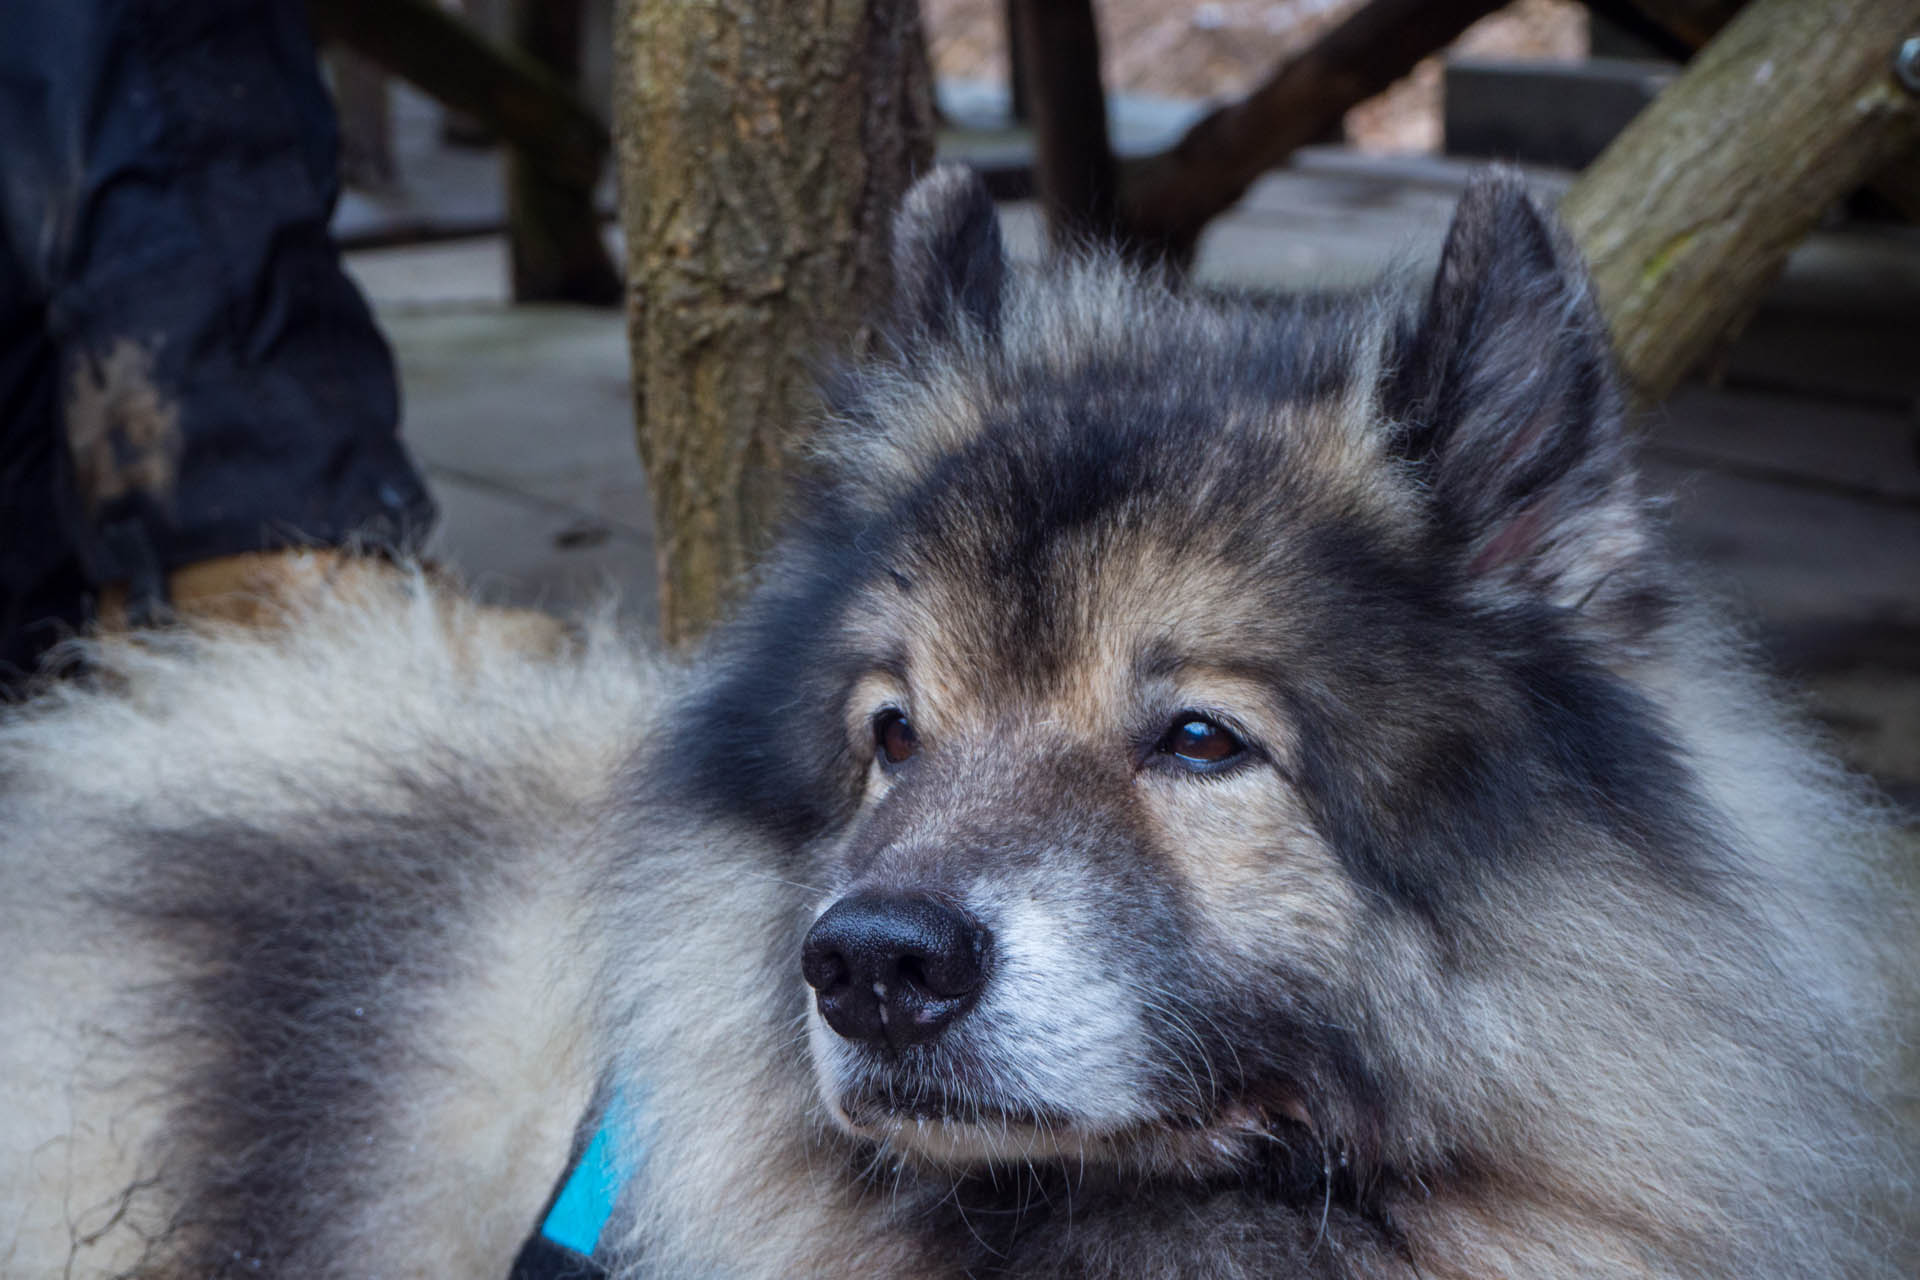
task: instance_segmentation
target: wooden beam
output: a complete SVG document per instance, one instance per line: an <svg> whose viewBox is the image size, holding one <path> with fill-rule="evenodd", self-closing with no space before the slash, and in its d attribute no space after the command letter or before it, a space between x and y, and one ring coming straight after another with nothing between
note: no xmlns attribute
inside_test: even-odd
<svg viewBox="0 0 1920 1280"><path fill-rule="evenodd" d="M1641 23L1662 32L1688 56L1706 43L1738 13L1745 0L1601 0L1611 9L1633 14ZM1920 224L1920 150L1897 158L1871 176L1864 185L1909 220Z"/></svg>
<svg viewBox="0 0 1920 1280"><path fill-rule="evenodd" d="M540 149L514 144L507 151L506 178L512 296L516 302L556 301L605 306L617 306L624 296L621 281L603 240L594 187L556 179L543 167ZM537 61L572 91L576 91L584 36L584 0L513 0L510 13L514 44L519 51Z"/></svg>
<svg viewBox="0 0 1920 1280"><path fill-rule="evenodd" d="M448 106L476 117L507 141L528 148L544 170L559 182L590 189L597 181L610 146L608 130L565 84L532 58L490 40L430 0L308 0L315 32L325 39L336 40L405 79Z"/></svg>
<svg viewBox="0 0 1920 1280"><path fill-rule="evenodd" d="M1088 236L1106 239L1117 229L1118 173L1110 142L1096 21L1091 0L1011 0L1011 44L1022 60L1013 78L1023 86L1036 149L1036 184L1050 234L1056 242Z"/></svg>
<svg viewBox="0 0 1920 1280"><path fill-rule="evenodd" d="M1920 0L1753 0L1705 47L1687 68L1580 177L1563 201L1562 215L1586 254L1622 366L1641 399L1658 401L1701 359L1743 323L1787 257L1826 208L1880 168L1920 145L1920 97L1900 86L1893 73L1895 50L1920 28Z"/></svg>
<svg viewBox="0 0 1920 1280"><path fill-rule="evenodd" d="M1259 176L1284 162L1293 151L1336 128L1347 111L1410 73L1417 63L1445 47L1476 20L1501 7L1502 0L1372 0L1310 46L1278 66L1251 94L1200 119L1173 148L1122 167L1121 224L1132 246L1147 255L1187 262L1206 222L1233 205Z"/></svg>

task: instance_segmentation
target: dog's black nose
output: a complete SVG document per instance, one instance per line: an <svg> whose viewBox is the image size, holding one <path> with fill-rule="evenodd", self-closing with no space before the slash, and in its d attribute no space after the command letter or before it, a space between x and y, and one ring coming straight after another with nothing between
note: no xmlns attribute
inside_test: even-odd
<svg viewBox="0 0 1920 1280"><path fill-rule="evenodd" d="M990 933L967 914L927 896L862 893L843 898L818 918L802 945L802 972L829 1027L845 1038L898 1048L931 1040L972 1004L984 983L990 945Z"/></svg>

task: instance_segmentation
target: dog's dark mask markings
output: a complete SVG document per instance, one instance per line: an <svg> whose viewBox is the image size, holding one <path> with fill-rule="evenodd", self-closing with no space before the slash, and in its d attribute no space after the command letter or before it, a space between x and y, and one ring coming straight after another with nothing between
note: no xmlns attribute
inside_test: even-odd
<svg viewBox="0 0 1920 1280"><path fill-rule="evenodd" d="M1688 886L1695 870L1664 851L1699 846L1701 825L1661 724L1607 665L1645 639L1664 591L1624 452L1602 325L1572 253L1512 178L1481 181L1465 198L1422 311L1395 325L1373 295L1257 307L1211 303L1136 284L1124 301L1075 297L1114 284L1104 275L1016 290L984 191L952 173L918 190L896 227L899 300L889 371L859 370L829 386L828 462L807 488L758 604L717 642L734 660L705 714L736 731L682 761L691 790L782 837L826 897L815 904L816 1065L825 1096L856 1129L936 1162L1086 1158L1140 1173L1275 1164L1265 1184L1367 1213L1396 1164L1393 1063L1353 1021L1341 960L1382 912L1416 922L1438 967L1472 966L1482 947L1472 907L1503 880L1553 875L1540 861L1565 825L1586 829L1639 874ZM1231 723L1246 752L1224 776L1145 768L1166 736L1195 716ZM923 976L957 966L938 939L994 938L988 978L959 998ZM869 726L889 708L912 720L915 755L905 767L877 766ZM879 996L845 997L847 901L866 933L893 950L855 965ZM874 896L910 904L880 926L869 915ZM849 707L880 671L889 702ZM959 912L952 928L921 928L936 910ZM903 1035L886 1016L938 1023Z"/></svg>

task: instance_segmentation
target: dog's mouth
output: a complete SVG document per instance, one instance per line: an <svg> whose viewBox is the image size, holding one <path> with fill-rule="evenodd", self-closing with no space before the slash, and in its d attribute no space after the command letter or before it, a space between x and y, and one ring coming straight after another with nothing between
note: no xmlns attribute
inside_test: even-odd
<svg viewBox="0 0 1920 1280"><path fill-rule="evenodd" d="M990 1091L958 1091L931 1083L868 1079L836 1094L831 1109L843 1128L855 1135L943 1165L969 1165L1048 1159L1091 1161L1148 1172L1181 1171L1188 1174L1242 1164L1271 1142L1301 1139L1314 1128L1305 1107L1291 1094L1256 1103L1245 1100L1223 1101L1206 1109L1173 1109L1125 1119L1119 1123L1078 1116L1065 1109L1003 1100Z"/></svg>
<svg viewBox="0 0 1920 1280"><path fill-rule="evenodd" d="M985 1096L959 1093L926 1084L895 1088L869 1083L844 1092L838 1100L838 1110L849 1126L862 1131L879 1130L906 1122L1007 1129L1018 1125L1051 1132L1077 1129L1072 1117L1063 1111L1050 1108L1013 1105Z"/></svg>
<svg viewBox="0 0 1920 1280"><path fill-rule="evenodd" d="M870 1075L833 1095L831 1110L841 1127L854 1135L933 1163L964 1167L1007 1159L1030 1160L1065 1156L1085 1150L1095 1133L1062 1109L1014 1103L986 1090L963 1090L884 1075Z"/></svg>
<svg viewBox="0 0 1920 1280"><path fill-rule="evenodd" d="M844 895L816 919L802 948L802 968L814 1007L806 1028L819 1095L837 1128L895 1153L949 1167L1069 1159L1123 1170L1205 1172L1242 1162L1259 1143L1314 1130L1300 1091L1254 1088L1204 1059L1189 1061L1171 1052L1120 983L1083 983L1066 993L1044 978L1064 962L1018 944L1046 930L1011 927L1003 911L991 931L974 916L931 897L864 892ZM993 989L983 991L984 953L996 957Z"/></svg>

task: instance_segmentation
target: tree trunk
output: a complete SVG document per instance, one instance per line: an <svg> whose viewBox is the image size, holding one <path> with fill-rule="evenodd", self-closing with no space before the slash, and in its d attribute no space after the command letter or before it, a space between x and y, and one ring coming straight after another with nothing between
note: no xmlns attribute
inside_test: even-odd
<svg viewBox="0 0 1920 1280"><path fill-rule="evenodd" d="M1891 70L1900 41L1920 29L1920 0L1756 0L1739 14L1585 172L1566 196L1561 212L1592 265L1595 283L1623 368L1641 398L1657 401L1696 363L1744 321L1795 245L1830 204L1920 141L1920 98L1900 87Z"/></svg>
<svg viewBox="0 0 1920 1280"><path fill-rule="evenodd" d="M867 320L887 295L889 217L909 182L930 160L932 131L930 80L915 0L624 0L616 18L616 141L628 259L628 307L640 451L647 468L657 539L663 637L682 645L713 621L767 536L797 427L813 414L812 368L817 357L868 342Z"/></svg>
<svg viewBox="0 0 1920 1280"><path fill-rule="evenodd" d="M621 284L601 236L594 186L558 180L544 170L537 150L512 145L505 159L512 297L517 301L558 301L610 307L622 300ZM583 38L584 0L513 0L512 15L513 43L577 94Z"/></svg>

